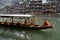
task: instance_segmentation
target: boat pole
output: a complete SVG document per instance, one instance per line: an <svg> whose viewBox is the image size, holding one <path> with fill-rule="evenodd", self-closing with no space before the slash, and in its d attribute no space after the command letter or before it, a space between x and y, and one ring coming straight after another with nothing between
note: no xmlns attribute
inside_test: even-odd
<svg viewBox="0 0 60 40"><path fill-rule="evenodd" d="M28 18L28 25L30 23L29 16Z"/></svg>
<svg viewBox="0 0 60 40"><path fill-rule="evenodd" d="M12 24L13 22L13 16L12 18Z"/></svg>
<svg viewBox="0 0 60 40"><path fill-rule="evenodd" d="M4 17L2 17L3 19L3 24L4 22Z"/></svg>

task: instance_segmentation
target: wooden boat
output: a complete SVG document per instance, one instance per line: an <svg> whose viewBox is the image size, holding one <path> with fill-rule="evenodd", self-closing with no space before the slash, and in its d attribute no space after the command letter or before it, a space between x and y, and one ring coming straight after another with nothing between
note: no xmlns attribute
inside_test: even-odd
<svg viewBox="0 0 60 40"><path fill-rule="evenodd" d="M51 26L50 23L46 20L45 20L42 26L38 25L35 24L35 22L34 15L30 15L26 14L28 15L18 14L0 14L0 17L3 18L3 22L0 22L0 26L8 27L13 28L20 28L29 29L33 29L37 30L40 29L38 30L45 29L53 28L52 24ZM16 22L16 24L13 19L15 18L13 17L19 17L19 19L20 19L24 18L22 19L27 18L27 20L25 19L24 23L21 23L21 20ZM7 19L4 23L4 18L11 18L11 22L8 22Z"/></svg>

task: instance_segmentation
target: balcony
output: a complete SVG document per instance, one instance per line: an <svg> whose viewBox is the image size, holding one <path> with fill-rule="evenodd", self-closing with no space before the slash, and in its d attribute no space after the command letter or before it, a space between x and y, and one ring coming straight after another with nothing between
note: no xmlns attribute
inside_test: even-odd
<svg viewBox="0 0 60 40"><path fill-rule="evenodd" d="M32 1L43 1L41 0L29 0Z"/></svg>
<svg viewBox="0 0 60 40"><path fill-rule="evenodd" d="M36 6L34 7L41 8L42 8L42 6Z"/></svg>

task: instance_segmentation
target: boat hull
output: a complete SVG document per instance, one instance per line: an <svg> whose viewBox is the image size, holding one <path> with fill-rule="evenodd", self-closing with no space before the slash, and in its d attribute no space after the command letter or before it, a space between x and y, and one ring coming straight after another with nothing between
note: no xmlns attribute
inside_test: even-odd
<svg viewBox="0 0 60 40"><path fill-rule="evenodd" d="M53 28L53 26L49 26L48 28L47 26L45 27L40 26L42 27L38 27L39 25L33 27L22 25L8 25L0 24L1 27L3 27L7 28L5 27L10 28L16 28L23 29L27 29L38 30L46 29Z"/></svg>

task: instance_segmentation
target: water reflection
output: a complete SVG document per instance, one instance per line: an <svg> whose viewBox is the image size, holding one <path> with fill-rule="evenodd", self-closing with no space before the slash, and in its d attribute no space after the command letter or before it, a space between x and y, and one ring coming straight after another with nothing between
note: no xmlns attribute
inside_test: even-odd
<svg viewBox="0 0 60 40"><path fill-rule="evenodd" d="M25 31L21 30L18 31L14 29L15 30L10 29L0 28L1 33L0 31L0 37L5 38L9 39L7 38L12 39L16 40L14 39L18 40L22 39L20 40L25 40L25 39L29 40L32 39L28 36L31 34L28 33L27 35Z"/></svg>
<svg viewBox="0 0 60 40"><path fill-rule="evenodd" d="M33 38L34 34L39 36L37 36L39 40L39 37L43 39L41 40L48 40L48 38L50 38L54 36L53 33L54 35L53 31L39 31L41 30L37 31L39 30L35 31L36 30L30 32L32 36L32 39L37 38L35 37Z"/></svg>
<svg viewBox="0 0 60 40"><path fill-rule="evenodd" d="M7 40L37 40L35 39L42 40L40 39L45 40L47 40L53 36L53 31L45 31L35 30L31 30L19 29L15 28L17 29L14 29L10 28L12 29L8 28L0 28L0 36L1 40L3 38L3 40L4 40L4 38ZM2 38L1 38L1 37L2 37Z"/></svg>

